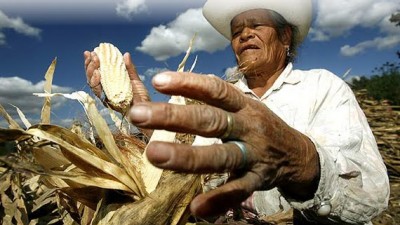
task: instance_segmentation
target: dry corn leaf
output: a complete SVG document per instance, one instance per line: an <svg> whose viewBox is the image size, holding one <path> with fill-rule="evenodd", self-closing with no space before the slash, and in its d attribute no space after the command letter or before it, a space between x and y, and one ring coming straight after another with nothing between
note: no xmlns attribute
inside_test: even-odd
<svg viewBox="0 0 400 225"><path fill-rule="evenodd" d="M195 34L190 41L189 46L183 59L179 65L178 66L177 71L180 72L184 72L185 65L188 58L192 49L193 44L195 39L197 35Z"/></svg>
<svg viewBox="0 0 400 225"><path fill-rule="evenodd" d="M194 69L197 63L197 61L198 57L196 55L194 62L193 62L191 67L189 71L190 72L192 72Z"/></svg>
<svg viewBox="0 0 400 225"><path fill-rule="evenodd" d="M187 221L190 214L188 206L190 205L190 203L199 191L199 186L200 188L199 181L199 177L201 176L195 176L194 174L194 177L190 177L188 178L192 178L194 182L192 184L191 188L187 190L186 194L182 199L180 203L180 207L176 207L175 211L171 219L171 225L175 225L184 224L186 220Z"/></svg>
<svg viewBox="0 0 400 225"><path fill-rule="evenodd" d="M102 199L98 202L98 203L96 207L95 214L94 212L93 218L90 224L90 225L103 224L109 224L109 217L107 217L107 213L110 213L110 215L113 215L115 211L116 210L112 210L108 211L104 210L104 207L106 207L106 204L103 202L106 200Z"/></svg>
<svg viewBox="0 0 400 225"><path fill-rule="evenodd" d="M99 200L96 206L95 214L94 212L93 219L91 221L90 225L97 224L102 224L104 223L99 223L99 218L103 217L100 215L101 211L100 213L103 203L104 200L102 199Z"/></svg>
<svg viewBox="0 0 400 225"><path fill-rule="evenodd" d="M57 189L58 188L67 188L72 187L70 186L74 184L68 183L66 182L68 181L59 178L48 176L41 176L41 181L46 187L51 188ZM78 185L80 186L73 186L73 188L78 188L82 186L83 185Z"/></svg>
<svg viewBox="0 0 400 225"><path fill-rule="evenodd" d="M14 224L15 222L18 224L28 224L28 217L24 199L23 192L20 186L21 184L21 175L14 173L8 173L2 182L8 183L0 188L5 191L0 192L1 204L3 213L3 218L0 218L0 221L2 221L2 224Z"/></svg>
<svg viewBox="0 0 400 225"><path fill-rule="evenodd" d="M11 183L10 178L11 180L11 174L7 174L3 177L2 178L1 180L3 181L0 183L0 193L1 193L5 192L9 187L10 189Z"/></svg>
<svg viewBox="0 0 400 225"><path fill-rule="evenodd" d="M70 181L87 186L99 187L100 188L109 189L120 190L128 192L132 192L132 190L128 187L122 183L118 181L104 178L102 177L96 177L89 175L85 173L67 172L59 171L46 171L46 175L61 179Z"/></svg>
<svg viewBox="0 0 400 225"><path fill-rule="evenodd" d="M12 224L13 215L15 215L15 213L16 209L14 204L10 197L4 193L1 193L1 204L3 207L4 213L4 217L0 219L2 219L3 225L12 225L13 223Z"/></svg>
<svg viewBox="0 0 400 225"><path fill-rule="evenodd" d="M12 118L6 111L2 105L0 103L0 115L3 116L4 119L8 122L10 130L11 129L22 129L16 121L12 119Z"/></svg>
<svg viewBox="0 0 400 225"><path fill-rule="evenodd" d="M38 129L43 131L65 141L72 145L80 148L88 153L92 154L101 159L110 162L112 162L109 155L105 154L104 152L93 145L85 139L80 138L80 136L74 133L70 130L65 128L54 125L49 125L41 124L39 125L35 125L31 127L32 128L27 131L31 130Z"/></svg>
<svg viewBox="0 0 400 225"><path fill-rule="evenodd" d="M114 215L121 207L120 205L116 204L107 204L104 199L98 203L96 210L96 213L91 223L92 225L97 224L112 224Z"/></svg>
<svg viewBox="0 0 400 225"><path fill-rule="evenodd" d="M32 212L34 212L40 210L40 208L44 207L51 203L55 203L55 198L54 198L56 191L56 189L49 189L46 191L40 196L36 199L34 199L33 204Z"/></svg>
<svg viewBox="0 0 400 225"><path fill-rule="evenodd" d="M145 151L142 156L144 165L143 169L141 171L142 176L147 192L149 193L153 192L156 188L158 184L162 174L163 170L155 166L149 162L146 155L147 147L146 147ZM150 142L156 141L173 142L175 141L176 133L177 132L173 132L164 130L154 130L154 131L149 141ZM184 68L187 60L190 54L193 44L196 35L191 39L188 50L186 52L185 56L179 65L177 71L180 72L184 72ZM172 104L185 105L186 103L185 98L181 96L172 96L168 102L168 103Z"/></svg>
<svg viewBox="0 0 400 225"><path fill-rule="evenodd" d="M46 146L35 147L32 149L32 153L36 161L42 166L47 169L53 169L60 168L65 165L67 165L71 163L62 153L60 147L56 146L50 144Z"/></svg>
<svg viewBox="0 0 400 225"><path fill-rule="evenodd" d="M28 224L29 221L26 207L24 199L23 192L20 185L21 185L21 175L19 174L15 174L14 179L11 184L11 188L14 198L13 197L15 208L17 209L15 214L14 217L17 222L17 224Z"/></svg>
<svg viewBox="0 0 400 225"><path fill-rule="evenodd" d="M4 129L0 128L0 142L15 141L21 141L29 139L33 136L29 134L20 129Z"/></svg>
<svg viewBox="0 0 400 225"><path fill-rule="evenodd" d="M45 75L45 79L44 90L45 93L51 93L52 91L52 85L53 77L57 61L57 58L55 58L52 62L47 71ZM49 124L50 122L51 99L51 97L50 96L46 97L45 98L44 103L42 108L41 117L41 123L45 124Z"/></svg>
<svg viewBox="0 0 400 225"><path fill-rule="evenodd" d="M70 99L78 100L84 107L86 113L91 123L95 128L107 151L117 163L121 165L133 180L129 185L127 184L130 188L135 188L138 192L137 191L138 196L145 196L147 193L144 187L143 181L139 173L135 169L134 165L123 155L121 153L114 140L113 135L109 129L107 123L96 108L94 99L92 98L86 93L81 91L70 94L52 94L49 96L60 95ZM34 94L40 97L48 96L50 95L41 93L39 94ZM134 186L131 184L135 184Z"/></svg>
<svg viewBox="0 0 400 225"><path fill-rule="evenodd" d="M186 209L187 205L186 204L188 198L192 198L195 196L186 196L197 191L190 191L193 189L198 190L199 186L199 180L197 175L178 174L168 171L161 181L159 187L147 197L139 201L120 206L120 207L117 211L113 212L113 218L105 224L121 224L138 225L171 224L174 218L174 213L182 209ZM112 207L110 210L115 211ZM107 212L107 208L105 213Z"/></svg>
<svg viewBox="0 0 400 225"><path fill-rule="evenodd" d="M90 224L94 217L95 211L91 209L80 204L78 208L78 209L81 213L81 219L80 223L83 224Z"/></svg>
<svg viewBox="0 0 400 225"><path fill-rule="evenodd" d="M147 192L149 193L153 192L156 188L159 181L161 177L163 170L157 167L150 163L146 155L146 152L147 146L142 156L143 166L142 170L141 171L142 176L146 189ZM175 139L176 134L177 133L164 130L154 130L154 131L149 141L149 143L153 142L154 141L158 141L173 142Z"/></svg>
<svg viewBox="0 0 400 225"><path fill-rule="evenodd" d="M77 135L72 132L66 129L49 125L44 126L40 126L37 128L33 127L26 132L42 139L48 140L61 146L70 153L74 155L78 158L86 162L96 168L112 176L117 180L128 187L130 191L138 195L138 196L142 196L133 180L128 175L123 169L112 163L103 159L96 155L84 150L87 143L79 139L78 139L71 143L77 145L75 146L65 140L72 136ZM70 132L67 136L62 135L59 137L58 135ZM45 129L45 130L38 129L40 128Z"/></svg>
<svg viewBox="0 0 400 225"><path fill-rule="evenodd" d="M98 203L102 199L111 191L93 186L87 186L89 187L75 188L64 188L60 189L64 195L62 203L65 207L63 208L72 208L68 211L72 211L75 213L81 210L87 210L86 208L90 209L88 213L95 210ZM75 207L80 207L78 206L81 205L80 210ZM131 198L126 198L129 199Z"/></svg>
<svg viewBox="0 0 400 225"><path fill-rule="evenodd" d="M31 124L27 119L24 114L18 107L11 104L9 104L16 108L18 114L21 120L26 128L27 130L31 125Z"/></svg>
<svg viewBox="0 0 400 225"><path fill-rule="evenodd" d="M126 126L124 126L123 119L122 120L116 115L115 111L109 108L108 108L110 116L110 117L114 123L115 125L122 134L129 135L128 130Z"/></svg>
<svg viewBox="0 0 400 225"><path fill-rule="evenodd" d="M120 190L127 192L132 192L132 190L117 180L109 179L102 177L96 177L85 172L76 172L71 170L67 172L63 171L56 171L48 170L44 169L39 166L33 165L28 162L19 162L17 161L11 164L13 169L19 171L27 171L32 172L36 174L42 174L44 183L48 182L57 184L53 186L63 191L68 191L68 194L76 199L76 200L89 205L93 205L93 203L97 199L89 194L94 194L95 197L101 193L101 189ZM79 192L79 190L83 190L87 187L92 187L99 191L87 193L88 188L83 192ZM19 196L21 192L18 188L14 193L14 196ZM17 202L18 209L23 207L22 202ZM15 199L21 199L23 198L17 197ZM16 185L12 186L15 189Z"/></svg>

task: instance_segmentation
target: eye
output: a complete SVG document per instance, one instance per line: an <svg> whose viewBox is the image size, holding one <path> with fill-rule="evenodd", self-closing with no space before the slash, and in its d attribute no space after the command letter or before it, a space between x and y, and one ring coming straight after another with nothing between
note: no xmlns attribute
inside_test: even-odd
<svg viewBox="0 0 400 225"><path fill-rule="evenodd" d="M241 34L242 30L240 29L236 29L238 30L233 30L232 33L232 37L235 37Z"/></svg>
<svg viewBox="0 0 400 225"><path fill-rule="evenodd" d="M258 24L254 24L253 27L255 29L259 30L263 28L264 24L260 24L262 23Z"/></svg>

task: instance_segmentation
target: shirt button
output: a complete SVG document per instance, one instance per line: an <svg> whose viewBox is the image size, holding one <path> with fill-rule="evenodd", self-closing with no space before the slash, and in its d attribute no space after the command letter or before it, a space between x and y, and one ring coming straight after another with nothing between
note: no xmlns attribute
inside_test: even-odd
<svg viewBox="0 0 400 225"><path fill-rule="evenodd" d="M318 208L317 212L319 216L328 216L331 211L331 206L329 201L324 201L320 203L320 207Z"/></svg>

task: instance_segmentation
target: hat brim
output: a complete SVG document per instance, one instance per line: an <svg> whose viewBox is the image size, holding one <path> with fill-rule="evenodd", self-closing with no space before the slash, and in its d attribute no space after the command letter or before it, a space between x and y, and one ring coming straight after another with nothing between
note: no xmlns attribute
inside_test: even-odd
<svg viewBox="0 0 400 225"><path fill-rule="evenodd" d="M243 12L253 9L267 9L275 11L281 15L291 24L297 27L299 32L296 38L298 43L301 43L307 35L311 24L312 16L312 0L208 0L203 7L203 14L204 16L214 28L229 40L231 40L231 29L230 24L232 19L237 15Z"/></svg>

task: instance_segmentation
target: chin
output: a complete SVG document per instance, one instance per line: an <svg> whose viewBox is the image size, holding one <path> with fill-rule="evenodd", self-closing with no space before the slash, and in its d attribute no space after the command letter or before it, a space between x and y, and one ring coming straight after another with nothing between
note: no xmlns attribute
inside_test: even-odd
<svg viewBox="0 0 400 225"><path fill-rule="evenodd" d="M247 60L238 64L238 69L240 72L245 73L249 71L254 71L256 67L257 60L256 59L254 60Z"/></svg>

